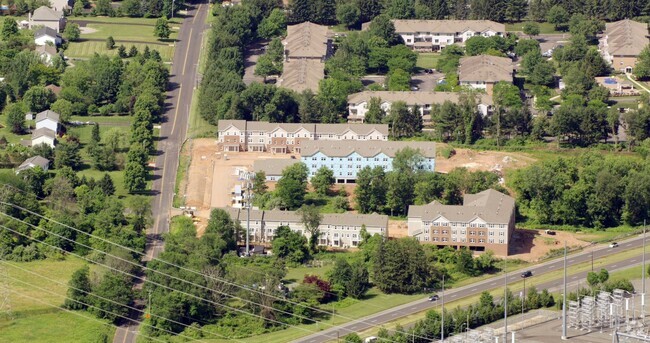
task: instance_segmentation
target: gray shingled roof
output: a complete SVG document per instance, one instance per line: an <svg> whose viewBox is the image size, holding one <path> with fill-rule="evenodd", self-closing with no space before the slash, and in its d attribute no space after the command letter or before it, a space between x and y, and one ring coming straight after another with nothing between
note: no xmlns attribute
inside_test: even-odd
<svg viewBox="0 0 650 343"><path fill-rule="evenodd" d="M496 32L506 33L505 25L493 21L485 20L392 20L394 24L396 33L415 33L419 32L442 33L461 33L470 30L476 32L484 32L490 30Z"/></svg>
<svg viewBox="0 0 650 343"><path fill-rule="evenodd" d="M610 55L615 56L638 56L643 49L650 42L648 38L648 25L645 23L638 22L628 19L623 20L606 24L606 28L605 33L607 37L607 50Z"/></svg>
<svg viewBox="0 0 650 343"><path fill-rule="evenodd" d="M349 124L345 123L337 124L289 123L273 123L261 121L251 121L247 122L243 120L219 120L218 127L219 132L225 131L228 127L233 126L240 130L256 131L271 132L277 129L282 129L290 133L294 133L299 131L304 128L311 133L343 134L349 130L361 135L370 134L374 129L384 135L389 135L388 124Z"/></svg>
<svg viewBox="0 0 650 343"><path fill-rule="evenodd" d="M361 227L363 225L374 227L388 227L388 216L376 214L366 214L345 213L341 214L324 214L320 225L334 225L338 226L342 225L355 226ZM259 221L263 220L267 221L284 222L301 223L301 217L294 211L266 210L258 210L250 209L250 218L254 221ZM247 220L247 209L227 208L223 208L229 214L233 220L238 220L244 222Z"/></svg>
<svg viewBox="0 0 650 343"><path fill-rule="evenodd" d="M60 119L60 115L57 113L48 109L37 114L35 121L38 122L43 120L48 119L52 120L58 123Z"/></svg>
<svg viewBox="0 0 650 343"><path fill-rule="evenodd" d="M47 36L55 38L60 37L56 30L46 26L44 26L38 30L34 33L34 37L37 38L44 36Z"/></svg>
<svg viewBox="0 0 650 343"><path fill-rule="evenodd" d="M365 102L369 102L371 98L375 97L387 102L392 103L398 101L403 101L408 105L441 104L448 100L457 104L462 93L454 92L431 92L409 91L362 91L364 92L355 93L348 96L348 104L356 105ZM493 102L491 97L486 94L478 94L477 97L480 104L491 105Z"/></svg>
<svg viewBox="0 0 650 343"><path fill-rule="evenodd" d="M40 45L35 47L35 51L41 54L43 54L45 53L51 56L55 56L57 54L57 50L55 46L49 45Z"/></svg>
<svg viewBox="0 0 650 343"><path fill-rule="evenodd" d="M436 201L426 205L409 205L408 218L420 218L424 221L432 221L441 216L450 221L459 222L467 222L476 218L480 218L488 223L495 224L508 224L515 209L515 199L509 196L492 189L489 189L476 194L465 194L463 205L444 205Z"/></svg>
<svg viewBox="0 0 650 343"><path fill-rule="evenodd" d="M255 172L261 171L265 172L266 176L277 176L281 175L283 170L287 167L300 162L299 160L295 159L264 159L254 161L253 168Z"/></svg>
<svg viewBox="0 0 650 343"><path fill-rule="evenodd" d="M286 88L293 90L300 93L305 90L310 90L316 93L319 89L319 83L324 77L324 72L325 64L319 60L303 58L290 57L288 60L283 63L283 72L278 81L277 85Z"/></svg>
<svg viewBox="0 0 650 343"><path fill-rule="evenodd" d="M287 36L283 43L287 51L290 58L302 57L315 58L324 58L327 52L328 32L328 27L308 22L304 22L296 25L289 25L287 28Z"/></svg>
<svg viewBox="0 0 650 343"><path fill-rule="evenodd" d="M461 58L458 70L459 76L459 81L476 81L495 82L504 81L513 82L513 73L514 67L510 58L485 55L480 55Z"/></svg>
<svg viewBox="0 0 650 343"><path fill-rule="evenodd" d="M56 138L56 134L53 130L46 128L39 128L41 129L34 130L32 133L32 134L31 138L34 139L38 138L42 136L46 136L52 138Z"/></svg>
<svg viewBox="0 0 650 343"><path fill-rule="evenodd" d="M46 6L42 6L33 11L31 18L35 21L56 21L63 17L63 11L56 11Z"/></svg>
<svg viewBox="0 0 650 343"><path fill-rule="evenodd" d="M414 149L419 149L423 156L429 158L435 158L436 154L436 144L432 142L396 141L359 141L319 140L311 141L301 142L301 157L307 157L312 156L319 152L331 157L346 157L355 152L364 157L373 157L381 153L383 153L390 157L394 157L396 152L407 147Z"/></svg>
<svg viewBox="0 0 650 343"><path fill-rule="evenodd" d="M38 166L44 169L48 166L50 162L49 160L38 155L27 159L17 168L17 171L22 171L28 169L29 169L33 166Z"/></svg>

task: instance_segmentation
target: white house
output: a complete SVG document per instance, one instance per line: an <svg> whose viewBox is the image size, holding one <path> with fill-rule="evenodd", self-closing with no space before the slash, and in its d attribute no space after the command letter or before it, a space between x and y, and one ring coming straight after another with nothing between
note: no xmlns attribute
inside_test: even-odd
<svg viewBox="0 0 650 343"><path fill-rule="evenodd" d="M31 139L31 147L36 146L42 144L46 144L54 149L56 142L56 132L48 128L41 128L33 131Z"/></svg>
<svg viewBox="0 0 650 343"><path fill-rule="evenodd" d="M36 167L39 167L45 171L49 170L49 165L50 161L47 159L37 155L27 159L16 169L15 173L18 174L23 171Z"/></svg>
<svg viewBox="0 0 650 343"><path fill-rule="evenodd" d="M34 36L34 40L35 44L39 46L48 45L57 46L61 45L62 41L61 36L53 29L48 27L44 27L35 32Z"/></svg>
<svg viewBox="0 0 650 343"><path fill-rule="evenodd" d="M44 64L51 66L53 58L57 55L57 50L55 46L53 45L45 44L47 45L37 45L35 49L35 52L37 52L41 58Z"/></svg>
<svg viewBox="0 0 650 343"><path fill-rule="evenodd" d="M36 123L36 129L46 128L51 130L57 133L60 118L59 114L55 112L50 110L46 110L37 114L35 119Z"/></svg>
<svg viewBox="0 0 650 343"><path fill-rule="evenodd" d="M58 33L62 32L65 27L66 20L64 14L62 10L55 10L46 6L41 6L28 15L29 29L33 29L40 26L48 27L54 30Z"/></svg>
<svg viewBox="0 0 650 343"><path fill-rule="evenodd" d="M396 34L400 35L406 45L416 50L429 51L437 51L442 49L448 45L463 43L470 38L476 36L482 36L486 37L497 36L505 36L506 31L505 26L506 25L487 20L393 20Z"/></svg>
<svg viewBox="0 0 650 343"><path fill-rule="evenodd" d="M380 107L388 114L393 103L397 101L404 101L410 110L418 106L420 114L422 115L424 124L427 125L431 123L431 115L435 104L442 104L446 101L450 101L454 103L458 103L463 94L456 92L430 92L408 91L362 91L364 92L355 93L348 96L348 122L355 123L361 123L365 121L365 116L369 109L369 105L372 98L376 98L380 99ZM484 94L477 94L477 111L484 116L488 115L492 108L493 102L491 97Z"/></svg>

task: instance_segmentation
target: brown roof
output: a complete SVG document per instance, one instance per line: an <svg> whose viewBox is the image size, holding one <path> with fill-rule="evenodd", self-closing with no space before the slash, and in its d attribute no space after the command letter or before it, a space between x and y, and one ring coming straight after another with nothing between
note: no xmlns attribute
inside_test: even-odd
<svg viewBox="0 0 650 343"><path fill-rule="evenodd" d="M44 88L51 90L54 94L58 96L60 93L62 89L62 87L51 84L49 85L48 85Z"/></svg>
<svg viewBox="0 0 650 343"><path fill-rule="evenodd" d="M277 129L282 129L289 133L294 133L304 129L311 133L343 134L349 130L362 135L370 134L374 129L385 136L389 133L387 124L351 124L347 123L335 124L294 123L273 123L262 121L229 120L219 120L218 125L218 131L222 132L228 129L231 125L240 130L254 131L271 132Z"/></svg>
<svg viewBox="0 0 650 343"><path fill-rule="evenodd" d="M396 141L372 141L371 143L367 141L356 141L345 140L341 141L331 140L317 140L313 141L304 141L301 145L301 157L307 157L312 156L320 152L327 156L334 157L343 157L348 156L353 153L356 153L363 157L373 157L381 153L383 153L389 157L394 157L396 152L407 147L420 150L421 154L427 158L435 158L436 154L436 144L432 142Z"/></svg>
<svg viewBox="0 0 650 343"><path fill-rule="evenodd" d="M462 93L454 92L431 92L409 91L362 91L364 92L355 93L348 96L348 104L352 104L356 105L365 102L369 102L371 98L375 97L387 102L392 103L398 101L403 101L408 105L441 104L448 100L457 104ZM485 94L478 94L477 96L480 104L490 105L493 103L491 97Z"/></svg>
<svg viewBox="0 0 650 343"><path fill-rule="evenodd" d="M648 33L648 27L646 23L637 22L629 19L625 19L617 22L607 23L605 32L606 36L607 48L608 53L613 56L638 56L644 47L649 44Z"/></svg>
<svg viewBox="0 0 650 343"><path fill-rule="evenodd" d="M324 72L325 64L319 60L301 58L295 59L296 58L284 61L283 68L283 72L278 82L278 86L291 89L297 92L301 92L308 89L317 92L319 88L319 83L324 77Z"/></svg>
<svg viewBox="0 0 650 343"><path fill-rule="evenodd" d="M323 225L343 225L360 227L364 225L371 227L380 227L387 228L388 224L388 216L376 214L366 214L345 213L341 214L324 214L320 224ZM259 221L263 220L267 221L301 223L301 217L294 211L268 210L258 210L250 209L250 219ZM225 208L223 209L228 212L233 220L243 221L247 221L247 209Z"/></svg>
<svg viewBox="0 0 650 343"><path fill-rule="evenodd" d="M255 160L253 166L253 171L257 172L260 171L264 171L267 176L277 176L281 175L283 170L288 167L301 161L295 159L266 159L262 160Z"/></svg>
<svg viewBox="0 0 650 343"><path fill-rule="evenodd" d="M419 32L442 33L452 33L454 34L468 31L481 32L491 31L504 33L506 32L505 25L493 21L485 20L393 20L396 33L414 33Z"/></svg>
<svg viewBox="0 0 650 343"><path fill-rule="evenodd" d="M46 53L51 56L55 56L57 54L57 50L55 46L47 45L39 45L35 47L35 51L39 53L40 54Z"/></svg>
<svg viewBox="0 0 650 343"><path fill-rule="evenodd" d="M287 27L287 36L283 42L288 55L291 58L301 57L316 58L322 58L326 56L328 48L328 30L327 26L318 25L310 22L305 22L295 25L291 25Z"/></svg>
<svg viewBox="0 0 650 343"><path fill-rule="evenodd" d="M513 82L513 71L514 67L510 58L487 55L480 55L461 58L458 70L459 74L459 81L476 81L495 82L504 81Z"/></svg>
<svg viewBox="0 0 650 343"><path fill-rule="evenodd" d="M32 137L31 135L32 140L40 137L43 136L49 137L54 139L55 137L56 139L56 134L53 130L46 128L41 128L36 130L35 129L32 133Z"/></svg>
<svg viewBox="0 0 650 343"><path fill-rule="evenodd" d="M424 221L431 221L441 216L450 221L463 222L468 222L478 218L492 224L508 224L515 210L515 199L509 196L492 189L489 189L476 194L465 194L463 205L444 205L436 201L426 205L409 205L408 218L420 218Z"/></svg>

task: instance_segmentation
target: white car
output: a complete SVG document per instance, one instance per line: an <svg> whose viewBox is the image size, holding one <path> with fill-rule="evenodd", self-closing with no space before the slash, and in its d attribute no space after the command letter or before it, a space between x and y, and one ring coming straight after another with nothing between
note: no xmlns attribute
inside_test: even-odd
<svg viewBox="0 0 650 343"><path fill-rule="evenodd" d="M609 247L612 248L618 247L618 243L617 242L613 242L611 243L610 243Z"/></svg>

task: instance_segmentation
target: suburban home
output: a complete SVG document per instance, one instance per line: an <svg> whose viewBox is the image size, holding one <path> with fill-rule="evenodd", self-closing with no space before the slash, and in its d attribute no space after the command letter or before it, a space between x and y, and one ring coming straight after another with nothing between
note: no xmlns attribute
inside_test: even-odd
<svg viewBox="0 0 650 343"><path fill-rule="evenodd" d="M52 93L58 97L61 92L62 88L61 86L57 86L53 84L48 84L50 85L45 86L45 88L51 91L52 91Z"/></svg>
<svg viewBox="0 0 650 343"><path fill-rule="evenodd" d="M456 248L465 247L475 251L492 250L496 255L507 256L509 251L509 246L515 227L515 202L514 198L492 189L475 194L464 194L463 205L444 205L436 201L426 205L410 205L408 212L408 235L423 243L435 244L440 247L449 246Z"/></svg>
<svg viewBox="0 0 650 343"><path fill-rule="evenodd" d="M53 58L57 55L57 50L55 46L46 44L44 45L37 45L34 52L38 53L42 60L45 65L51 66Z"/></svg>
<svg viewBox="0 0 650 343"><path fill-rule="evenodd" d="M15 173L18 174L26 170L31 169L35 167L39 167L46 172L49 168L49 163L51 162L47 159L43 157L37 155L26 160L16 169Z"/></svg>
<svg viewBox="0 0 650 343"><path fill-rule="evenodd" d="M74 0L50 0L51 8L56 11L67 12L69 12L72 8L74 4Z"/></svg>
<svg viewBox="0 0 650 343"><path fill-rule="evenodd" d="M223 151L235 152L240 151L267 151L275 153L300 153L302 143L309 140L360 140L365 141L388 140L388 125L384 124L333 124L273 123L257 121L231 120L219 120L218 125L218 143Z"/></svg>
<svg viewBox="0 0 650 343"><path fill-rule="evenodd" d="M388 237L388 216L376 214L364 214L345 213L341 214L324 214L318 228L320 233L318 244L324 246L343 248L356 247L362 240L361 231L364 226L368 234L372 235L377 234ZM293 231L297 232L309 238L310 234L304 227L300 215L293 211L267 210L258 210L250 209L250 222L249 240L253 243L271 242L277 229L281 226L287 226ZM230 215L233 221L237 222L242 226L245 239L245 229L248 224L248 209L224 208Z"/></svg>
<svg viewBox="0 0 650 343"><path fill-rule="evenodd" d="M56 10L46 6L41 6L28 15L29 29L33 29L37 27L42 26L50 28L56 31L56 33L61 33L65 27L66 21L64 14L62 10Z"/></svg>
<svg viewBox="0 0 650 343"><path fill-rule="evenodd" d="M33 131L31 138L31 146L33 147L41 144L45 144L53 148L55 147L56 143L56 132L48 128L41 128Z"/></svg>
<svg viewBox="0 0 650 343"><path fill-rule="evenodd" d="M46 128L55 132L58 132L60 116L59 114L55 112L50 110L46 110L37 114L35 119L36 123L36 129Z"/></svg>
<svg viewBox="0 0 650 343"><path fill-rule="evenodd" d="M34 41L37 46L42 46L47 45L58 46L62 44L62 39L60 35L53 29L48 27L43 27L35 32L34 37Z"/></svg>
<svg viewBox="0 0 650 343"><path fill-rule="evenodd" d="M506 57L501 57L486 55L480 55L461 58L459 64L458 72L460 85L470 87L474 89L483 90L491 96L494 85L501 81L513 83L514 79L514 67L511 59Z"/></svg>
<svg viewBox="0 0 650 343"><path fill-rule="evenodd" d="M355 93L348 96L348 122L355 123L363 123L372 98L377 98L381 100L380 106L388 115L393 102L404 101L411 111L417 105L422 116L424 125L431 125L431 114L432 110L436 104L441 104L447 101L458 103L463 93L453 92L446 92L392 91L362 91L364 92ZM484 116L488 115L491 111L493 102L491 97L484 94L477 94L477 111Z"/></svg>
<svg viewBox="0 0 650 343"><path fill-rule="evenodd" d="M296 25L291 25L287 27L287 37L283 40L284 50L284 57L283 72L278 81L278 85L299 92L307 89L317 92L320 80L324 78L324 73L325 61L332 53L332 41L329 36L329 31L327 26L319 25L309 22L304 22Z"/></svg>
<svg viewBox="0 0 650 343"><path fill-rule="evenodd" d="M402 39L405 45L419 51L438 51L444 48L448 45L457 44L462 44L470 38L476 36L482 36L486 37L497 36L505 36L506 32L505 25L495 22L487 20L392 20L395 27L395 31Z"/></svg>
<svg viewBox="0 0 650 343"><path fill-rule="evenodd" d="M628 73L632 73L640 53L650 42L648 35L648 24L626 19L615 22L607 23L604 34L599 42L599 49L604 59L617 71Z"/></svg>
<svg viewBox="0 0 650 343"><path fill-rule="evenodd" d="M275 182L279 180L282 175L282 171L286 168L296 163L299 163L300 161L296 159L265 159L263 160L255 160L253 166L253 171L258 172L263 171L265 174L267 182Z"/></svg>
<svg viewBox="0 0 650 343"><path fill-rule="evenodd" d="M317 140L303 142L301 152L301 160L309 169L309 178L313 177L321 167L326 167L333 171L337 183L354 183L360 170L367 166L373 168L379 166L389 173L393 168L392 163L396 153L401 150L408 147L419 151L424 158L418 168L428 171L434 171L436 154L436 144L432 142L390 141L376 141L371 143L362 141L332 141Z"/></svg>

